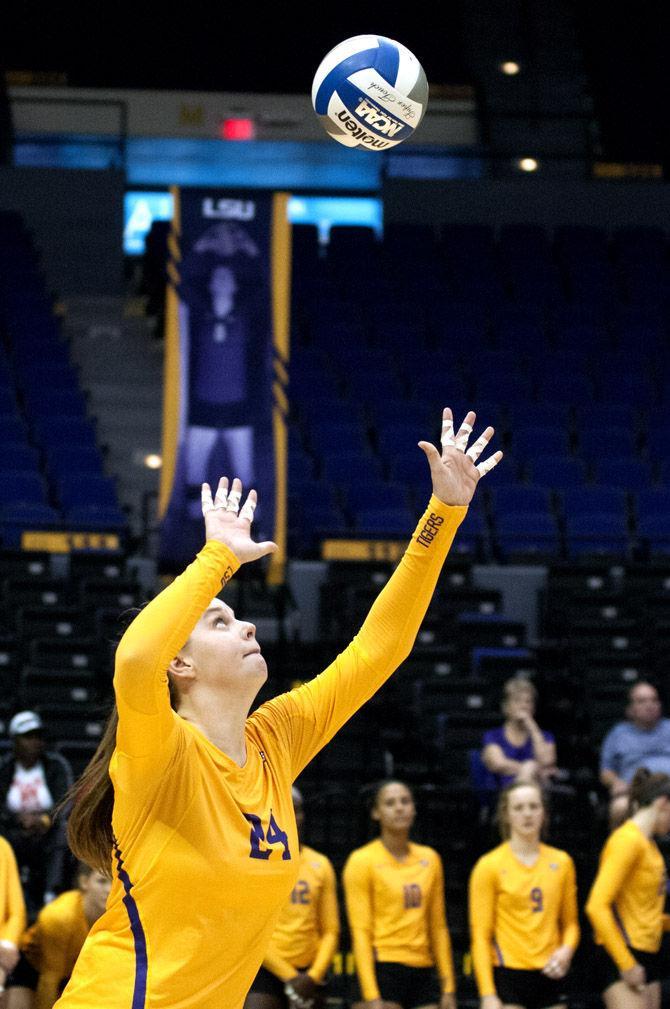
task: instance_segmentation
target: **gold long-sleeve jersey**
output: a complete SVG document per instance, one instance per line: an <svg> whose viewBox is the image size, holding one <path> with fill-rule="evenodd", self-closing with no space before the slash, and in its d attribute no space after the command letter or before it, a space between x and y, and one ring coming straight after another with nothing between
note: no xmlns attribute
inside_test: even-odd
<svg viewBox="0 0 670 1009"><path fill-rule="evenodd" d="M586 905L586 910L594 929L596 941L603 945L621 972L629 969L637 963L629 948L652 953L659 951L664 927L664 908L666 893L666 874L664 860L655 842L644 835L634 820L627 820L609 836L601 854L598 871Z"/></svg>
<svg viewBox="0 0 670 1009"><path fill-rule="evenodd" d="M575 870L573 861L566 852L541 843L538 858L532 866L526 865L516 857L509 843L505 842L480 858L472 871L469 887L469 910L473 966L480 996L495 994L493 966L530 970L543 968L556 948L565 944L575 949L579 941L579 933Z"/></svg>
<svg viewBox="0 0 670 1009"><path fill-rule="evenodd" d="M112 885L105 914L93 925L58 1008L71 1009L239 1009L261 964L279 915L298 877L298 841L290 786L310 760L407 657L430 600L445 557L466 509L446 506L433 496L400 562L352 642L323 673L307 683L260 706L245 722L246 762L241 767L170 707L166 670L223 584L234 574L239 562L229 549L214 540L207 543L190 567L138 614L117 649L114 682L119 721L110 775L114 787Z"/></svg>
<svg viewBox="0 0 670 1009"><path fill-rule="evenodd" d="M64 893L41 909L36 921L25 933L21 941L21 948L27 959L38 972L39 978L35 996L35 1009L51 1009L57 999L62 982L70 976L89 930L89 925L84 913L82 893L78 890L72 890Z"/></svg>
<svg viewBox="0 0 670 1009"><path fill-rule="evenodd" d="M408 855L402 860L396 859L378 839L351 853L342 873L347 912L358 976L363 998L368 1001L380 998L374 962L400 963L410 967L426 967L437 966L443 992L453 992L455 987L451 943L447 925L444 894L444 879L441 859L434 849L410 842Z"/></svg>
<svg viewBox="0 0 670 1009"><path fill-rule="evenodd" d="M287 903L281 911L262 965L285 982L294 976L297 969L305 969L316 982L321 982L332 960L338 944L340 927L335 874L331 863L326 856L303 844L300 850L298 876Z"/></svg>
<svg viewBox="0 0 670 1009"><path fill-rule="evenodd" d="M6 839L0 836L0 940L5 940L18 946L22 934L26 926L26 908L16 860L12 847Z"/></svg>

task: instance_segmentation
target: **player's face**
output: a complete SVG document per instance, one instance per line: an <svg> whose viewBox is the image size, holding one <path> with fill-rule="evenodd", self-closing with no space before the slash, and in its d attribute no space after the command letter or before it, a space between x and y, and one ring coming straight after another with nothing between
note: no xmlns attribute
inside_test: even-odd
<svg viewBox="0 0 670 1009"><path fill-rule="evenodd" d="M373 810L373 819L378 820L381 828L391 830L409 830L413 824L416 813L414 802L411 794L407 787L399 783L390 783L383 788L377 797L376 804Z"/></svg>
<svg viewBox="0 0 670 1009"><path fill-rule="evenodd" d="M252 623L237 619L233 609L216 597L198 622L184 649L198 679L231 686L252 684L257 688L267 679L267 667L255 636L256 628Z"/></svg>
<svg viewBox="0 0 670 1009"><path fill-rule="evenodd" d="M106 903L111 887L111 880L97 871L93 871L87 876L80 877L80 888L85 897L88 906L98 917L105 911Z"/></svg>
<svg viewBox="0 0 670 1009"><path fill-rule="evenodd" d="M663 796L656 800L656 805L657 813L654 833L659 836L664 836L670 833L670 798Z"/></svg>
<svg viewBox="0 0 670 1009"><path fill-rule="evenodd" d="M541 797L537 788L530 786L523 786L512 790L508 795L507 804L507 810L511 835L512 833L525 838L539 837L544 817L544 811Z"/></svg>

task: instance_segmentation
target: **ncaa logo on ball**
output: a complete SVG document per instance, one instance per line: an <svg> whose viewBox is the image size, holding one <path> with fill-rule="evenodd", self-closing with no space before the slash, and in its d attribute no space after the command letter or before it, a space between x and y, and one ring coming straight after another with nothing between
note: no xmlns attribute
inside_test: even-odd
<svg viewBox="0 0 670 1009"><path fill-rule="evenodd" d="M412 135L425 113L428 95L428 85L421 65L411 52L399 43L381 36L357 36L338 45L324 58L315 75L312 90L313 105L323 127L332 138L346 146L381 151L395 146Z"/></svg>

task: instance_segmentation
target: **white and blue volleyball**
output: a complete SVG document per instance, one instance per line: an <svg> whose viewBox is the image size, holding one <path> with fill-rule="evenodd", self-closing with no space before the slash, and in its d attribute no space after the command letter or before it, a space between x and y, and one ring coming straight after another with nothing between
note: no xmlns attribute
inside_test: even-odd
<svg viewBox="0 0 670 1009"><path fill-rule="evenodd" d="M312 89L312 102L316 113L326 132L335 140L348 147L380 151L388 150L411 137L424 115L428 99L428 84L423 68L415 56L403 45L386 37L374 35L359 35L343 41L327 54L316 71Z"/></svg>

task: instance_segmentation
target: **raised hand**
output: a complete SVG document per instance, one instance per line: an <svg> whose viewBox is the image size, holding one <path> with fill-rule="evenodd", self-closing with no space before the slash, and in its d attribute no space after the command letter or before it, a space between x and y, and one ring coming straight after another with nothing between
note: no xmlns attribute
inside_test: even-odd
<svg viewBox="0 0 670 1009"><path fill-rule="evenodd" d="M278 547L274 542L268 541L257 543L251 539L250 528L257 502L257 495L255 489L250 491L245 503L240 510L242 491L241 481L235 477L229 493L227 477L221 477L214 499L209 484L203 482L201 491L202 511L205 521L206 539L219 541L228 546L242 563L249 562L276 551Z"/></svg>
<svg viewBox="0 0 670 1009"><path fill-rule="evenodd" d="M494 433L493 427L487 427L468 450L467 445L477 416L473 411L469 411L455 435L451 408L444 408L443 415L441 442L442 450L441 454L433 444L423 441L418 443L427 456L430 467L434 494L447 505L468 505L473 497L478 481L502 459L503 453L499 451L475 466L476 461L491 439Z"/></svg>

